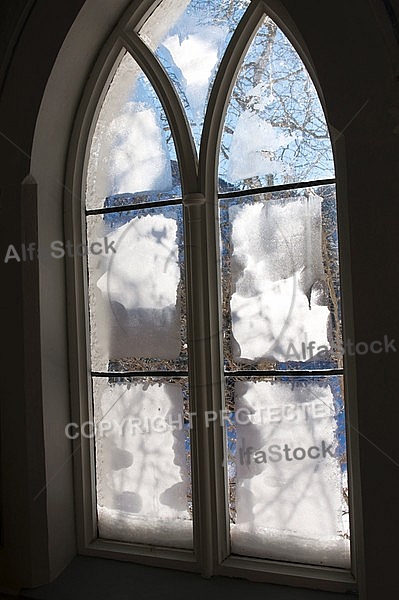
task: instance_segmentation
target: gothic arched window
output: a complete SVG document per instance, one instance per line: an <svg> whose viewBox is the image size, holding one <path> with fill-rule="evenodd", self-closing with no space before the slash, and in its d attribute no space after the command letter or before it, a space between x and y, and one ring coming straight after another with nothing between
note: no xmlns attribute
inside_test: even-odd
<svg viewBox="0 0 399 600"><path fill-rule="evenodd" d="M271 563L288 574L289 563L333 570L338 580L350 570L349 521L343 370L342 327L333 151L325 116L312 79L296 50L259 0L166 0L134 10L118 29L117 58L102 92L89 138L83 181L88 250L88 319L92 406L95 434L92 444L99 539L130 543L128 552L174 559L174 564L201 571L204 575L267 572ZM310 576L324 578L323 569Z"/></svg>

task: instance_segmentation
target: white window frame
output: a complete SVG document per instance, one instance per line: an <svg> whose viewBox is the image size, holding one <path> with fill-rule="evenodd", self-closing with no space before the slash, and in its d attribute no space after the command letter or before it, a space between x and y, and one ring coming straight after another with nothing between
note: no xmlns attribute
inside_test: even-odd
<svg viewBox="0 0 399 600"><path fill-rule="evenodd" d="M223 409L223 370L219 300L217 205L217 186L214 166L217 161L217 149L228 101L240 63L265 12L271 16L294 45L315 82L322 100L312 66L291 30L264 0L253 0L252 7L240 23L229 46L218 73L210 100L212 118L205 122L199 166L194 159L195 153L179 100L163 70L152 53L132 31L137 31L160 1L145 0L130 6L101 51L86 86L76 119L70 145L66 176L65 211L65 237L77 245L85 239L84 190L88 156L87 149L101 106L122 54L127 48L142 68L160 97L173 132L182 175L187 272L196 276L187 278L188 323L193 339L189 361L191 411L199 414ZM356 558L360 547L360 525L355 506L360 500L360 488L355 484L357 464L356 437L347 432L349 463L352 571L230 555L225 477L223 466L224 448L217 424L207 428L204 420L198 419L198 428L192 430L193 463L194 551L172 549L104 540L97 537L95 476L93 440L81 437L73 442L75 470L75 495L79 552L88 555L130 560L146 564L199 572L205 577L221 575L335 591L356 591L358 578ZM75 256L67 261L70 378L72 402L71 421L81 424L91 420L90 374L87 288L84 257ZM351 402L351 390L355 388L354 363L349 357L345 365L345 393L348 423L356 423L355 404ZM338 211L339 231L347 228L345 211ZM349 255L349 248L343 242L344 235L340 235L341 258ZM350 291L349 282L343 281L344 301ZM338 180L337 197L346 196ZM349 332L345 319L348 315L344 310L344 331ZM204 305L201 298L209 298L208 304Z"/></svg>

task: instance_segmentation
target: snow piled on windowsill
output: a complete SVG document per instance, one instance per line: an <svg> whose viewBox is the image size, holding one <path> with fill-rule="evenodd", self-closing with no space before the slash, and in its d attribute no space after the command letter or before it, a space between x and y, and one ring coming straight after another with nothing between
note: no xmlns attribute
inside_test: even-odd
<svg viewBox="0 0 399 600"><path fill-rule="evenodd" d="M117 510L113 510L103 507L97 506L98 518L99 537L104 539L115 540L131 543L136 543L187 549L193 549L193 524L191 519L185 518L166 519L142 517Z"/></svg>
<svg viewBox="0 0 399 600"><path fill-rule="evenodd" d="M328 538L306 537L297 535L293 532L283 532L274 528L251 527L245 528L241 525L231 524L231 540L233 553L246 556L307 564L314 564L345 569L350 569L350 541L342 537L332 536ZM318 553L318 563L315 562L315 553Z"/></svg>

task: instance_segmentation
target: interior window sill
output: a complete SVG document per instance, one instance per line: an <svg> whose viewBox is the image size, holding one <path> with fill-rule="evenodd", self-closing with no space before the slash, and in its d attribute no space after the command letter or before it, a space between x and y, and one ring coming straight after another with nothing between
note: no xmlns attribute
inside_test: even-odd
<svg viewBox="0 0 399 600"><path fill-rule="evenodd" d="M146 600L157 600L170 594L177 599L189 598L191 600L219 600L226 596L231 600L241 600L249 597L253 600L264 600L268 598L275 600L324 600L357 599L357 595L352 595L252 582L240 579L216 576L210 579L204 579L199 574L92 557L78 556L53 583L31 590L24 590L19 597L25 599L54 600L127 600L133 598L146 598Z"/></svg>

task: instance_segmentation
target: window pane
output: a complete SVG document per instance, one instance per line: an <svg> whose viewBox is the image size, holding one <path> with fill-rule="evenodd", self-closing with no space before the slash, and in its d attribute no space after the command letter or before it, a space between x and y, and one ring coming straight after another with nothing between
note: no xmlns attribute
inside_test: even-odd
<svg viewBox="0 0 399 600"><path fill-rule="evenodd" d="M93 378L94 406L94 418L96 437L96 456L98 523L100 537L115 540L183 548L192 548L192 521L189 413L187 379L133 379Z"/></svg>
<svg viewBox="0 0 399 600"><path fill-rule="evenodd" d="M90 250L88 259L89 267L90 319L92 358L92 369L96 371L112 370L123 371L186 369L187 361L185 306L185 293L183 271L183 222L181 205L88 216L88 248L97 251L102 250L102 254L97 256ZM113 249L105 252L113 243ZM101 246L93 247L96 242Z"/></svg>
<svg viewBox="0 0 399 600"><path fill-rule="evenodd" d="M165 114L158 98L147 78L130 55L126 54L119 65L102 106L96 126L90 149L87 180L86 203L88 209L94 209L155 201L181 196L180 178L175 149L170 128Z"/></svg>
<svg viewBox="0 0 399 600"><path fill-rule="evenodd" d="M223 313L226 369L332 369L342 367L342 347L336 207L334 185L322 187L263 194L220 201L221 243L223 282Z"/></svg>
<svg viewBox="0 0 399 600"><path fill-rule="evenodd" d="M140 30L140 36L155 53L164 67L175 87L186 110L197 149L199 148L206 107L210 91L219 65L229 41L246 8L250 4L249 0L191 0L164 0L151 15Z"/></svg>
<svg viewBox="0 0 399 600"><path fill-rule="evenodd" d="M321 377L285 377L242 380L229 378L226 382L227 409L231 417L227 424L230 519L232 551L237 554L303 563L349 568L350 564L347 470L342 376Z"/></svg>
<svg viewBox="0 0 399 600"><path fill-rule="evenodd" d="M266 17L251 45L239 73L228 108L222 137L219 170L220 190L248 189L291 182L306 181L334 177L333 156L326 122L317 93L304 65L290 42L270 18Z"/></svg>

